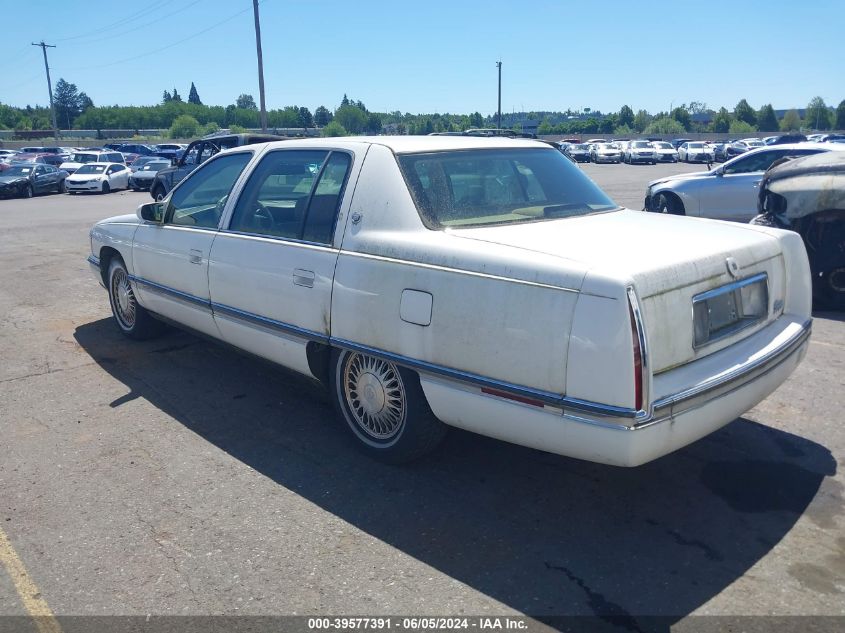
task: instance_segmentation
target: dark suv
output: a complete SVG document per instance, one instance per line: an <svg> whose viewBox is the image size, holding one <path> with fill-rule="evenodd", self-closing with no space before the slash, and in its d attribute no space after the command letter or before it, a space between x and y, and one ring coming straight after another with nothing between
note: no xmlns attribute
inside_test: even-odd
<svg viewBox="0 0 845 633"><path fill-rule="evenodd" d="M172 166L158 171L150 187L150 195L157 201L161 200L183 179L206 160L222 150L240 146L280 140L284 141L285 137L267 134L226 134L205 137L191 143L181 155L179 159L174 161Z"/></svg>

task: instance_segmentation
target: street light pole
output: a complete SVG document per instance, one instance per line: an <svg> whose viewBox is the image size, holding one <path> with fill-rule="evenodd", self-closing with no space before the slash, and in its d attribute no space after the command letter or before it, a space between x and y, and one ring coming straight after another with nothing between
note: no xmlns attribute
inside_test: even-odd
<svg viewBox="0 0 845 633"><path fill-rule="evenodd" d="M498 97L497 120L497 128L501 130L501 76L502 62L497 60L496 64L498 69Z"/></svg>
<svg viewBox="0 0 845 633"><path fill-rule="evenodd" d="M32 43L33 46L41 47L43 53L47 80L52 122L54 137L57 142L59 137L59 136L55 110L54 106L52 89L48 63L47 58L46 48L50 47L55 49L56 45L46 45L43 40L39 43Z"/></svg>
<svg viewBox="0 0 845 633"><path fill-rule="evenodd" d="M265 94L263 68L262 46L261 45L260 25L258 5L258 0L253 0L254 16L256 39L258 70L259 86L260 108L261 127L263 132L267 133L267 115L265 101Z"/></svg>

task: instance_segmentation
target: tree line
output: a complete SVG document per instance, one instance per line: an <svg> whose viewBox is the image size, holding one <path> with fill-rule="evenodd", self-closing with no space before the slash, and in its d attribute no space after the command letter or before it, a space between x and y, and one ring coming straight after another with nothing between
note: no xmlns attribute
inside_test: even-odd
<svg viewBox="0 0 845 633"><path fill-rule="evenodd" d="M681 134L688 132L746 134L784 131L845 129L845 99L832 111L820 96L809 102L802 118L797 110L789 110L778 120L771 103L756 109L742 98L731 111L723 107L716 111L699 102L682 104L667 111L654 114L625 105L617 112L603 113L586 108L580 111L512 113L503 113L503 124L519 132L524 119L539 121L539 134ZM192 81L186 102L175 88L164 90L160 102L152 106L96 106L90 98L74 84L60 78L53 94L58 127L63 129L124 130L164 129L174 138L188 138L227 128L236 130L261 127L258 108L252 95L242 93L228 106L212 106L203 104L196 87ZM307 107L294 105L268 111L268 126L272 128L319 128L324 136L339 136L351 134L428 134L434 132L456 132L479 127L496 127L496 116L483 116L478 112L470 114L413 114L396 111L383 113L371 112L362 101L351 99L345 94L334 110L321 105L312 113ZM17 108L0 103L0 129L31 130L52 129L49 107Z"/></svg>

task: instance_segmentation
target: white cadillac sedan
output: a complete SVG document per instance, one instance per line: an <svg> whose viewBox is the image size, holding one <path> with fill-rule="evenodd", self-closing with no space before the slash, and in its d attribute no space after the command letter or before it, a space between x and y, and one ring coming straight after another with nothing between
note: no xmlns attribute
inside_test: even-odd
<svg viewBox="0 0 845 633"><path fill-rule="evenodd" d="M130 170L126 165L118 163L87 163L78 168L75 173L66 178L66 188L68 193L93 192L105 194L118 189L129 189Z"/></svg>
<svg viewBox="0 0 845 633"><path fill-rule="evenodd" d="M662 217L618 207L560 152L536 141L477 137L414 136L293 140L241 147L216 154L180 183L164 200L140 206L136 214L105 219L92 227L90 262L96 279L106 288L117 327L131 339L154 336L163 320L216 338L321 381L330 390L343 426L363 450L384 461L403 462L432 451L449 425L542 450L608 464L632 466L660 457L720 428L762 400L787 378L805 354L811 329L809 268L801 237L792 232L679 217Z"/></svg>

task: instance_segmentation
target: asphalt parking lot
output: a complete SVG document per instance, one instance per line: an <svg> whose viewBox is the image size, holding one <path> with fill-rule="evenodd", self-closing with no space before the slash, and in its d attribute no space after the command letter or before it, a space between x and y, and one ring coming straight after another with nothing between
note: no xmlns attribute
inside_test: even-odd
<svg viewBox="0 0 845 633"><path fill-rule="evenodd" d="M0 616L55 613L64 631L74 627L61 616L164 615L584 615L612 625L626 616L664 616L681 631L706 622L689 616L845 616L845 476L838 467L845 455L845 314L818 313L807 358L786 384L739 420L685 449L638 469L617 469L551 455L454 430L435 456L403 469L375 463L355 451L337 425L328 397L310 381L176 330L160 339L137 344L121 337L111 321L106 294L88 272L88 229L98 218L132 212L148 193L117 192L104 196L51 195L0 202L0 534ZM640 209L646 182L663 174L699 170L698 166L583 165L584 170L619 203ZM815 620L815 630L841 630L843 620ZM623 619L621 630L643 630Z"/></svg>

